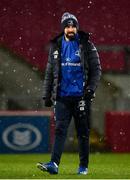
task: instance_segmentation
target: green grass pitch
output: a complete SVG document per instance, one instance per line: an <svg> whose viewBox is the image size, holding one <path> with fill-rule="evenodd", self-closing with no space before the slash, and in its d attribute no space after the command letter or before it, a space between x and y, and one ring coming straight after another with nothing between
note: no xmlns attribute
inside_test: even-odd
<svg viewBox="0 0 130 180"><path fill-rule="evenodd" d="M115 179L129 179L130 177L130 154L124 154L100 153L90 154L90 158L89 171L88 175L78 175L76 174L78 166L78 154L76 154L64 153L62 157L58 175L50 175L46 172L41 171L36 167L36 163L41 161L46 162L48 162L50 158L50 154L12 154L8 155L2 154L0 156L0 179L108 179L106 178Z"/></svg>

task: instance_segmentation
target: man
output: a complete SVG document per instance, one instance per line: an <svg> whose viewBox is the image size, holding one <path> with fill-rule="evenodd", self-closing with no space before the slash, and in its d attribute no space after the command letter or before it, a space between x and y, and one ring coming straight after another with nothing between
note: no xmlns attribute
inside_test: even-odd
<svg viewBox="0 0 130 180"><path fill-rule="evenodd" d="M89 111L91 102L94 96L95 91L101 76L101 68L99 58L99 56L95 47L89 40L89 34L81 31L79 31L79 24L77 18L73 15L67 12L62 15L61 24L63 32L51 42L51 44L45 76L44 85L44 93L43 98L45 101L45 106L50 107L52 104L52 99L54 102L54 110L56 123L55 132L55 139L51 157L51 161L48 163L38 163L37 167L52 174L58 174L58 168L63 150L64 144L66 138L67 130L73 115L74 119L77 135L79 146L79 151L80 163L78 169L78 174L88 174L89 150Z"/></svg>

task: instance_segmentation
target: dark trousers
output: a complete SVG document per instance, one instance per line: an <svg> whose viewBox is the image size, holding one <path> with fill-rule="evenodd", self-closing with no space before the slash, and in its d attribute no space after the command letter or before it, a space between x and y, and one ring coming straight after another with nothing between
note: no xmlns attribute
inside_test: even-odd
<svg viewBox="0 0 130 180"><path fill-rule="evenodd" d="M59 166L61 156L63 151L65 141L68 127L72 118L72 116L74 117L74 121L77 134L78 142L79 146L79 150L80 166L88 167L89 155L89 124L90 106L91 102L87 100L82 100L81 98L77 97L67 97L65 98L58 98L55 105L54 110L56 122L55 133L55 139L53 148L52 152L51 161L53 161L57 163Z"/></svg>

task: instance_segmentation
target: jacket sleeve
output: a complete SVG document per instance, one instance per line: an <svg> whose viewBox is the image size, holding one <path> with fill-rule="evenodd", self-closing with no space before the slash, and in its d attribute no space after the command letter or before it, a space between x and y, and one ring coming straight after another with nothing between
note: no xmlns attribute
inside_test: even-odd
<svg viewBox="0 0 130 180"><path fill-rule="evenodd" d="M43 87L43 99L50 98L51 98L52 91L53 79L53 70L52 57L52 53L53 49L52 51L53 48L52 43L49 50L48 61L46 67L44 78Z"/></svg>
<svg viewBox="0 0 130 180"><path fill-rule="evenodd" d="M96 48L93 43L89 41L88 44L88 54L87 52L88 56L88 78L87 87L85 88L92 90L94 93L98 85L101 75L101 67L100 62L99 55Z"/></svg>

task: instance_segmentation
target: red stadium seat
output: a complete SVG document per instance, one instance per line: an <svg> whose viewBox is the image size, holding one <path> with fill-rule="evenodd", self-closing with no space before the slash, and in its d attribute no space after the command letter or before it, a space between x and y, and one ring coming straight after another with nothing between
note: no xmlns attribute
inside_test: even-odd
<svg viewBox="0 0 130 180"><path fill-rule="evenodd" d="M130 152L130 112L106 112L105 123L105 131L107 144L113 152Z"/></svg>
<svg viewBox="0 0 130 180"><path fill-rule="evenodd" d="M102 68L104 72L108 71L111 72L109 71L116 72L124 72L125 68L125 53L122 51L101 51L100 53L100 57Z"/></svg>

